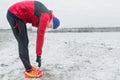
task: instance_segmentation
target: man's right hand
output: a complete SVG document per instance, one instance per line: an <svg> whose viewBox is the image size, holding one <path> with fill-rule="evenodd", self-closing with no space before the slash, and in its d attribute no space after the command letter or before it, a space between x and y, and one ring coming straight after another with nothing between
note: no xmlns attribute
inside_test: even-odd
<svg viewBox="0 0 120 80"><path fill-rule="evenodd" d="M36 61L38 63L38 67L41 67L41 56L37 56Z"/></svg>

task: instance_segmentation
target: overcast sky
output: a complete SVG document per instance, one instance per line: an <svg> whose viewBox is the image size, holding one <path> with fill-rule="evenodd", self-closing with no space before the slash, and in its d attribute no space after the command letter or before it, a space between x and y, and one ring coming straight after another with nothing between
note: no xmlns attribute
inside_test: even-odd
<svg viewBox="0 0 120 80"><path fill-rule="evenodd" d="M44 3L48 8L48 9L52 9L53 10L55 15L59 17L61 21L61 26L64 27L110 27L115 26L113 27L120 26L120 0L38 0ZM6 13L8 6L9 6L18 1L23 1L21 0L2 0L0 3L0 26L7 28L8 26L8 24L6 20Z"/></svg>

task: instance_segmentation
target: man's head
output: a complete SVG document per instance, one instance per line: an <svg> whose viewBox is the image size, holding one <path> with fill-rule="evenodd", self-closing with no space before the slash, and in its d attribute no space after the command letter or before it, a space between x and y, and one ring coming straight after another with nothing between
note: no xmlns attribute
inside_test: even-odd
<svg viewBox="0 0 120 80"><path fill-rule="evenodd" d="M53 29L55 29L59 27L60 26L60 22L58 18L57 17L53 17Z"/></svg>
<svg viewBox="0 0 120 80"><path fill-rule="evenodd" d="M53 17L53 19L50 19L52 20L48 23L47 27L50 28L57 29L60 25L60 21L57 17Z"/></svg>

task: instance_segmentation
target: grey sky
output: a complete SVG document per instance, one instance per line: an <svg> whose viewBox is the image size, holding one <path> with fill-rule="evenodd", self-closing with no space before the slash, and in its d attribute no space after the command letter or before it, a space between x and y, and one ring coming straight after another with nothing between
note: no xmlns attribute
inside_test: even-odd
<svg viewBox="0 0 120 80"><path fill-rule="evenodd" d="M110 26L108 27L116 26L120 26L120 4L119 6L120 0L56 0L58 1L54 0L38 0L41 1L50 9L53 9L56 16L60 17L61 21L61 26L64 27L101 27L106 26L104 27ZM22 1L20 0L5 0L0 3L0 10L4 11L0 13L0 17L1 17L0 21L0 25L7 27L6 26L6 20L4 19L5 17L5 12L8 6L9 6L16 1Z"/></svg>

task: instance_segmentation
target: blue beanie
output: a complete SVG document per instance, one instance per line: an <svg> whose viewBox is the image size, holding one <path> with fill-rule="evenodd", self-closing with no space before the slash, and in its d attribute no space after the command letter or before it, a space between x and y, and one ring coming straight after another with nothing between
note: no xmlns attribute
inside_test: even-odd
<svg viewBox="0 0 120 80"><path fill-rule="evenodd" d="M60 24L60 20L56 17L53 17L53 29L54 29L58 28Z"/></svg>

